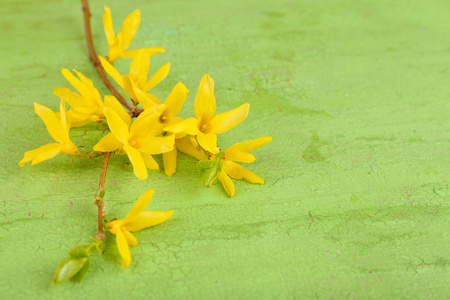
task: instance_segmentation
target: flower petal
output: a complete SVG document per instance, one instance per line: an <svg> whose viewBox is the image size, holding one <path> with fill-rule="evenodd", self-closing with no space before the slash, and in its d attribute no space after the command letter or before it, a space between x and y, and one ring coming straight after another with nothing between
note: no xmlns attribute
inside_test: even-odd
<svg viewBox="0 0 450 300"><path fill-rule="evenodd" d="M147 52L143 50L141 50L133 59L130 65L130 70L129 74L132 80L137 83L137 86L141 89L143 89L147 80L147 77L149 73L150 58Z"/></svg>
<svg viewBox="0 0 450 300"><path fill-rule="evenodd" d="M171 218L174 212L172 211L165 212L159 211L143 211L131 221L126 225L127 230L134 232L148 227L157 225L162 223Z"/></svg>
<svg viewBox="0 0 450 300"><path fill-rule="evenodd" d="M200 131L197 135L197 140L200 146L207 151L215 154L219 152L218 148L217 147L217 138L216 134L212 133L205 134L201 132Z"/></svg>
<svg viewBox="0 0 450 300"><path fill-rule="evenodd" d="M255 139L237 143L229 147L227 150L234 149L245 152L248 152L263 146L270 142L272 139L272 137L266 136L258 138Z"/></svg>
<svg viewBox="0 0 450 300"><path fill-rule="evenodd" d="M148 176L147 168L140 152L131 146L127 145L129 144L124 144L123 148L124 150L127 154L133 166L134 174L137 178L143 180L147 178Z"/></svg>
<svg viewBox="0 0 450 300"><path fill-rule="evenodd" d="M143 153L141 152L142 157L147 168L153 170L158 170L160 169L158 164L152 156L152 155L145 153Z"/></svg>
<svg viewBox="0 0 450 300"><path fill-rule="evenodd" d="M61 144L57 143L49 143L45 145L36 149L25 152L23 159L19 162L19 166L21 167L25 166L26 163L31 161L31 165L34 165L45 160L47 160L55 156L59 153L61 152L62 146Z"/></svg>
<svg viewBox="0 0 450 300"><path fill-rule="evenodd" d="M213 117L209 124L211 132L218 133L223 133L233 128L239 124L247 117L249 110L249 105L250 104L246 103L232 110L225 112L219 114Z"/></svg>
<svg viewBox="0 0 450 300"><path fill-rule="evenodd" d="M233 178L238 179L245 179L250 182L253 183L257 183L264 184L264 179L258 176L254 173L248 170L247 170L240 165L231 161L225 161L223 165L223 168L226 173Z"/></svg>
<svg viewBox="0 0 450 300"><path fill-rule="evenodd" d="M134 86L133 85L133 90L137 101L141 104L144 109L145 110L152 109L157 105L161 105L161 100L155 96L149 93L144 92L138 88Z"/></svg>
<svg viewBox="0 0 450 300"><path fill-rule="evenodd" d="M131 58L135 56L139 53L140 50L144 50L148 53L150 57L156 54L165 52L165 49L160 47L148 47L146 48L142 48L138 49L128 50L123 52L123 57Z"/></svg>
<svg viewBox="0 0 450 300"><path fill-rule="evenodd" d="M116 238L116 243L120 254L122 259L122 265L124 268L128 268L130 264L131 260L131 257L129 247L125 236L123 232L124 228L119 228L121 229L117 231Z"/></svg>
<svg viewBox="0 0 450 300"><path fill-rule="evenodd" d="M137 140L144 139L148 137L153 137L159 135L163 129L163 125L158 122L158 118L160 117L162 111L165 107L163 105L154 107L154 109L146 110L137 117L132 124L130 128L130 134L132 138Z"/></svg>
<svg viewBox="0 0 450 300"><path fill-rule="evenodd" d="M166 127L164 129L165 131L177 133L184 133L192 135L196 135L200 132L197 126L198 122L198 120L194 118L189 118L182 121Z"/></svg>
<svg viewBox="0 0 450 300"><path fill-rule="evenodd" d="M188 136L185 137L180 139L176 139L176 148L181 152L195 158L199 160L208 160L208 158L205 154L203 150L198 146L198 147L194 146Z"/></svg>
<svg viewBox="0 0 450 300"><path fill-rule="evenodd" d="M138 239L131 233L127 230L124 230L122 227L122 231L128 244L128 245L132 246L136 246L138 243Z"/></svg>
<svg viewBox="0 0 450 300"><path fill-rule="evenodd" d="M143 89L145 91L147 91L153 88L167 76L170 70L170 62L169 62L165 64L148 80Z"/></svg>
<svg viewBox="0 0 450 300"><path fill-rule="evenodd" d="M54 112L48 108L36 102L34 102L35 113L40 117L46 126L47 130L53 139L58 142L62 142L64 139L64 134L63 129L61 126L61 122L56 116Z"/></svg>
<svg viewBox="0 0 450 300"><path fill-rule="evenodd" d="M122 76L109 62L102 57L100 56L98 56L105 71L123 88L124 86Z"/></svg>
<svg viewBox="0 0 450 300"><path fill-rule="evenodd" d="M171 176L176 172L177 154L177 149L175 146L173 150L169 152L163 153L163 157L164 169L165 173L167 176Z"/></svg>
<svg viewBox="0 0 450 300"><path fill-rule="evenodd" d="M234 184L230 178L228 176L224 170L223 170L219 173L218 177L222 184L225 190L229 195L231 197L233 197L234 196L235 188Z"/></svg>
<svg viewBox="0 0 450 300"><path fill-rule="evenodd" d="M166 99L164 103L167 107L167 111L169 112L170 116L174 116L178 114L180 111L186 99L187 95L189 91L183 83L179 82L172 90L168 97Z"/></svg>
<svg viewBox="0 0 450 300"><path fill-rule="evenodd" d="M117 114L113 108L109 107L105 107L103 111L105 116L106 116L107 122L109 127L112 132L121 143L125 144L127 143L130 136L129 131L128 125L123 121L121 117Z"/></svg>
<svg viewBox="0 0 450 300"><path fill-rule="evenodd" d="M214 82L212 78L211 79L207 73L203 77L200 82L198 91L196 95L195 102L194 101L195 114L197 118L201 123L205 124L209 122L215 114L216 106L214 94Z"/></svg>
<svg viewBox="0 0 450 300"><path fill-rule="evenodd" d="M110 9L108 6L104 6L105 12L103 15L103 21L105 34L108 42L109 47L110 46L114 44L114 40L115 34L113 26L112 18Z"/></svg>
<svg viewBox="0 0 450 300"><path fill-rule="evenodd" d="M112 132L110 132L99 141L93 148L94 151L103 152L112 152L122 147L123 145L115 136Z"/></svg>
<svg viewBox="0 0 450 300"><path fill-rule="evenodd" d="M155 190L153 189L149 189L141 195L131 209L123 221L122 226L124 226L134 220L140 213L144 211L144 210L149 204L154 194Z"/></svg>
<svg viewBox="0 0 450 300"><path fill-rule="evenodd" d="M120 32L122 32L123 36L123 49L124 49L128 48L135 35L140 24L141 14L139 9L137 9L126 17L122 25Z"/></svg>
<svg viewBox="0 0 450 300"><path fill-rule="evenodd" d="M125 123L129 128L131 123L131 118L130 116L119 102L114 96L107 95L104 99L105 106L111 107L117 114Z"/></svg>
<svg viewBox="0 0 450 300"><path fill-rule="evenodd" d="M174 148L175 139L175 135L172 134L165 137L154 137L150 136L145 138L141 138L137 144L136 147L140 152L151 154L159 154L168 152L173 150Z"/></svg>
<svg viewBox="0 0 450 300"><path fill-rule="evenodd" d="M123 81L123 91L124 93L128 93L132 101L136 104L138 103L138 99L134 92L136 85L136 84L133 80L130 75L125 75L122 77Z"/></svg>
<svg viewBox="0 0 450 300"><path fill-rule="evenodd" d="M80 106L87 106L88 104L84 97L64 87L60 87L53 89L53 93L68 103L71 107Z"/></svg>

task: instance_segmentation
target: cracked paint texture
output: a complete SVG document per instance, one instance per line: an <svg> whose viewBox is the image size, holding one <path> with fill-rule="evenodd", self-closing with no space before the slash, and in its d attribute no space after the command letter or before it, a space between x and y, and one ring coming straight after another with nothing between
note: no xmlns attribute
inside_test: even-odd
<svg viewBox="0 0 450 300"><path fill-rule="evenodd" d="M34 1L1 0L0 5L0 128L0 194L0 295L5 299L155 298L166 299L448 299L449 258L450 142L450 2L445 0L374 1L250 0L246 1L166 0L106 1L91 0L93 36L99 54L106 54L106 44L101 21L104 3L111 7L117 31L125 15L140 7L143 20L131 47L160 46L168 51L152 58L151 73L168 61L172 64L170 75L153 90L163 100L179 80L191 90L181 114L184 118L193 115L193 103L199 80L207 71L216 82L217 111L226 111L248 101L251 105L249 116L241 125L219 137L219 144L225 148L237 142L267 135L275 137L271 143L253 152L258 160L246 167L267 180L263 186L236 181L236 196L229 199L219 184L207 189L201 186L201 174L195 169L195 160L179 154L178 172L171 178L158 171L150 171L147 181L137 181L126 157L112 157L106 181L106 203L109 216L123 217L137 198L148 188L156 188L151 210L175 210L174 217L166 223L137 233L140 244L131 250L133 260L129 269L123 269L113 239L107 238L105 255L92 258L92 267L82 284L67 283L49 288L54 268L73 245L86 242L96 229L96 208L92 203L100 175L101 159L85 160L61 155L35 166L19 168L17 164L24 152L50 142L50 137L32 107L33 100L56 110L59 102L50 90L59 86L70 87L59 71L63 68L76 69L92 79L103 95L107 92L88 60L79 1L60 0ZM108 128L94 124L70 133L77 146L92 146ZM129 60L117 62L119 70L126 71Z"/></svg>

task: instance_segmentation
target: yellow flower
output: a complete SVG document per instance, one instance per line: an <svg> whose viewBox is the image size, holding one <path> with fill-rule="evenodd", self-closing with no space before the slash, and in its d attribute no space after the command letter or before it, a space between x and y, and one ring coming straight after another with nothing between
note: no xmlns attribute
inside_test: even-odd
<svg viewBox="0 0 450 300"><path fill-rule="evenodd" d="M78 76L81 79L77 79L68 69L62 69L61 73L65 77L80 94L78 94L64 87L60 87L53 89L53 93L70 104L70 109L68 112L68 116L72 127L80 127L92 122L99 122L104 116L103 112L104 104L98 91L93 85L92 81L79 72L73 70Z"/></svg>
<svg viewBox="0 0 450 300"><path fill-rule="evenodd" d="M26 152L22 160L18 163L22 168L28 161L33 165L56 156L58 153L62 153L74 155L78 153L78 150L69 137L70 124L67 118L67 113L65 109L65 105L63 100L60 101L60 113L61 119L58 119L53 111L42 105L34 102L35 113L41 118L46 126L48 131L51 136L57 143L49 143L39 148Z"/></svg>
<svg viewBox="0 0 450 300"><path fill-rule="evenodd" d="M179 82L172 90L163 104L160 99L155 97L151 98L143 92L135 87L134 88L135 95L136 95L139 102L145 110L150 110L159 111L160 113L157 119L158 121L155 128L159 128L160 133L163 132L163 127L183 121L182 117L175 117L180 111L185 101L189 91L183 83ZM167 176L172 176L176 170L177 149L175 146L172 151L163 153L164 171ZM178 134L174 137L179 138L183 136Z"/></svg>
<svg viewBox="0 0 450 300"><path fill-rule="evenodd" d="M190 135L196 136L199 144L202 148L211 153L217 154L219 150L217 147L217 134L223 133L233 128L242 122L247 117L249 109L249 104L246 103L232 110L215 115L216 107L214 92L214 81L210 78L208 74L205 74L200 83L198 91L196 96L194 105L196 118L189 118L181 122L172 125L165 128L166 131L170 132L179 133L183 132Z"/></svg>
<svg viewBox="0 0 450 300"><path fill-rule="evenodd" d="M173 211L164 212L158 211L144 211L150 202L154 193L155 189L149 189L140 197L123 220L115 220L106 224L107 229L114 235L116 236L116 241L119 252L122 258L122 264L124 268L128 268L130 264L131 260L129 245L134 246L138 244L137 238L131 233L152 226L160 224L172 217Z"/></svg>
<svg viewBox="0 0 450 300"><path fill-rule="evenodd" d="M141 49L133 59L130 66L130 71L128 75L122 75L106 60L103 57L99 56L99 58L105 71L122 87L124 92L129 94L134 103L138 103L138 99L134 92L134 88L137 88L151 98L157 98L153 95L148 93L147 92L154 87L168 75L170 68L170 64L169 62L165 64L148 80L147 79L149 72L150 58L147 52Z"/></svg>
<svg viewBox="0 0 450 300"><path fill-rule="evenodd" d="M272 137L267 136L243 142L236 143L223 152L225 153L222 161L223 163L223 170L217 175L227 193L232 197L233 197L235 190L234 185L229 176L235 179L245 179L252 183L264 184L264 180L251 171L247 170L240 165L234 162L235 161L247 163L252 163L255 159L254 155L248 153L248 152L263 146L271 141Z"/></svg>
<svg viewBox="0 0 450 300"><path fill-rule="evenodd" d="M174 136L156 137L160 133L154 130L158 130L155 125L157 123L158 111L146 110L137 117L131 125L131 118L125 111L115 98L110 98L106 104L104 111L111 133L102 138L94 147L94 151L105 152L112 152L120 148L127 154L133 166L135 176L142 180L148 178L147 168L155 170L159 169L158 165L151 155L163 153L173 150L174 146Z"/></svg>
<svg viewBox="0 0 450 300"><path fill-rule="evenodd" d="M153 47L130 50L125 51L128 48L136 33L140 23L140 10L137 10L127 16L123 23L120 32L115 36L110 8L108 6L104 6L105 10L103 17L104 29L108 43L109 49L107 58L111 62L115 61L123 57L133 57L142 49L146 51L151 56L156 55L154 54L165 52L165 49L160 47Z"/></svg>

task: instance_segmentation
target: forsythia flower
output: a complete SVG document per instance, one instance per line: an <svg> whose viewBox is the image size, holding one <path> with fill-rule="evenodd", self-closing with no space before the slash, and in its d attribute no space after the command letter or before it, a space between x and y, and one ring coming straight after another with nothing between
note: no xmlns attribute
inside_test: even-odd
<svg viewBox="0 0 450 300"><path fill-rule="evenodd" d="M166 77L170 70L170 64L169 62L165 64L148 80L147 79L149 73L150 59L148 53L141 49L138 54L133 59L130 66L130 71L128 75L122 75L106 60L103 57L99 56L99 58L105 71L122 87L124 92L129 94L132 100L136 103L138 103L138 99L134 92L134 88L139 89L149 97L155 98L155 96L146 92L154 87Z"/></svg>
<svg viewBox="0 0 450 300"><path fill-rule="evenodd" d="M135 176L142 180L148 178L147 168L158 170L159 166L151 155L163 153L173 150L175 137L172 135L165 137L156 137L160 133L155 131L155 125L157 121L158 113L151 110L146 110L137 117L130 126L131 119L116 99L110 99L112 104L107 104L104 111L111 132L100 140L94 147L94 151L107 152L112 152L120 148L127 154L133 166Z"/></svg>
<svg viewBox="0 0 450 300"><path fill-rule="evenodd" d="M183 132L197 137L197 141L202 148L211 153L217 154L219 150L217 147L217 134L223 133L233 128L242 122L247 117L249 109L249 104L246 103L230 111L215 115L216 106L214 94L214 81L207 73L200 82L198 91L196 96L194 105L196 118L189 118L183 121L167 127L164 129L169 132L178 133Z"/></svg>
<svg viewBox="0 0 450 300"><path fill-rule="evenodd" d="M136 96L142 106L146 110L151 110L160 111L160 114L157 119L158 121L156 125L162 133L164 127L184 120L180 117L175 117L180 111L185 101L189 91L183 83L179 82L173 89L163 104L157 97L152 98L148 97L145 93L135 87L134 90ZM164 171L167 176L172 176L176 170L177 149L175 146L172 151L164 153L163 154ZM175 136L178 138L183 136Z"/></svg>
<svg viewBox="0 0 450 300"><path fill-rule="evenodd" d="M251 171L247 170L240 165L234 162L235 161L247 163L252 163L255 159L254 155L248 153L248 152L263 146L271 141L272 137L265 136L255 139L234 144L224 151L225 155L222 160L223 164L223 170L217 175L227 193L232 197L233 197L235 189L234 185L229 176L235 179L245 179L250 182L264 184L264 180Z"/></svg>
<svg viewBox="0 0 450 300"><path fill-rule="evenodd" d="M107 57L110 62L115 61L123 57L133 57L142 49L147 52L151 56L160 53L165 52L165 49L160 47L153 47L130 50L126 51L134 37L140 24L140 10L137 10L127 16L122 25L120 32L115 36L110 8L105 5L105 12L103 16L104 29L108 43L109 49Z"/></svg>
<svg viewBox="0 0 450 300"><path fill-rule="evenodd" d="M131 233L145 228L163 223L173 215L173 211L164 212L158 211L144 211L150 202L155 191L154 189L149 189L140 197L123 220L114 220L106 224L107 229L114 235L116 236L116 241L119 252L122 258L122 266L127 269L130 264L131 260L129 245L134 246L138 244L137 238Z"/></svg>
<svg viewBox="0 0 450 300"><path fill-rule="evenodd" d="M26 163L31 161L31 165L33 165L56 156L59 153L64 153L73 155L77 154L78 150L69 137L70 124L67 118L64 101L61 99L60 106L60 119L58 119L53 111L42 105L34 102L35 113L42 119L45 124L50 135L58 143L49 143L39 148L25 152L23 159L19 162L19 166L23 167Z"/></svg>
<svg viewBox="0 0 450 300"><path fill-rule="evenodd" d="M68 116L72 127L80 127L92 122L99 122L104 116L103 112L104 104L98 91L94 86L91 80L86 77L81 73L75 70L73 70L78 76L81 79L77 79L68 69L62 69L61 73L72 85L80 94L78 94L64 87L60 87L53 89L53 93L70 104L70 109L68 112Z"/></svg>

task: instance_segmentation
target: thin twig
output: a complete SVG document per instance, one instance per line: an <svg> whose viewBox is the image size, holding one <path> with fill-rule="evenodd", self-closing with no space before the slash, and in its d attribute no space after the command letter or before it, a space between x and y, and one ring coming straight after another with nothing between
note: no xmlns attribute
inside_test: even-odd
<svg viewBox="0 0 450 300"><path fill-rule="evenodd" d="M111 152L106 152L105 155L103 165L102 167L100 180L99 187L96 193L95 198L94 204L98 206L98 233L97 238L101 239L102 240L104 239L105 235L103 231L103 217L105 217L106 216L104 200L105 188L105 183L108 165L110 157Z"/></svg>
<svg viewBox="0 0 450 300"><path fill-rule="evenodd" d="M97 55L95 49L93 42L91 31L90 20L90 16L91 16L89 8L88 0L81 0L84 18L85 30L87 44L89 52L89 56L100 77L104 83L111 92L120 102L123 105L130 111L130 115L133 116L138 115L138 110L129 102L121 96L108 79L103 70L100 60Z"/></svg>

